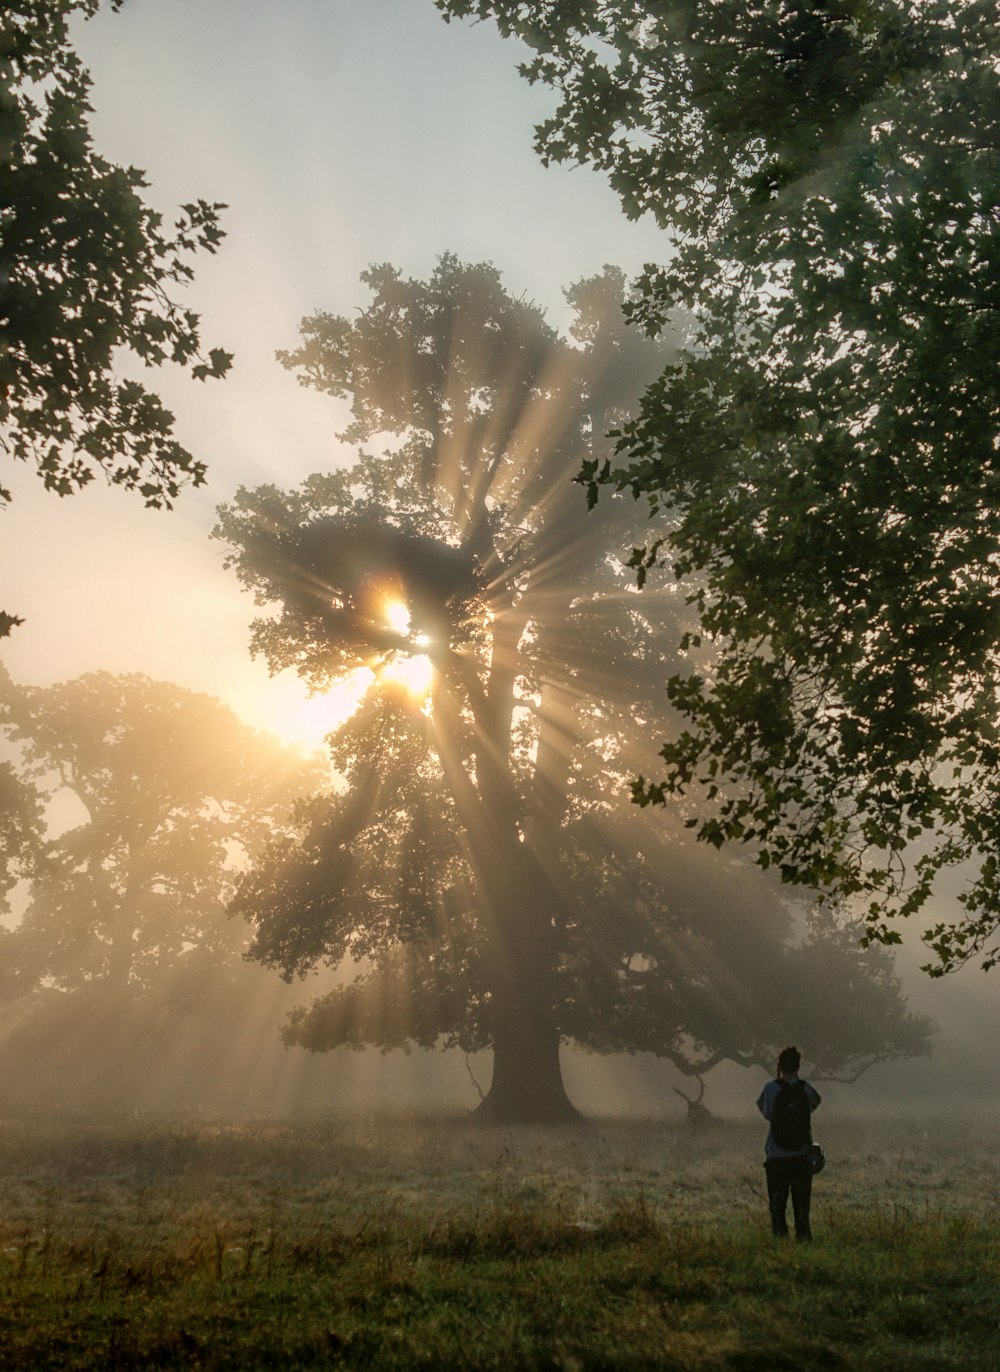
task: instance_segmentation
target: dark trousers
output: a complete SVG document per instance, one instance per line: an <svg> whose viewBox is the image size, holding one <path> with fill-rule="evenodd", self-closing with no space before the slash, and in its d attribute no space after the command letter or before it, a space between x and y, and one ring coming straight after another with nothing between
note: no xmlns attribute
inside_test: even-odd
<svg viewBox="0 0 1000 1372"><path fill-rule="evenodd" d="M811 1240L810 1213L812 1170L807 1159L803 1157L770 1158L765 1161L772 1232L775 1236L784 1237L789 1233L786 1215L788 1198L791 1194L796 1237L801 1241Z"/></svg>

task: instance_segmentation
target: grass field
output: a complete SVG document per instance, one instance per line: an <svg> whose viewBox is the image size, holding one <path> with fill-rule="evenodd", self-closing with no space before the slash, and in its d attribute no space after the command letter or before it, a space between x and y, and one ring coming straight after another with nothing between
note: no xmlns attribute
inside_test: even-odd
<svg viewBox="0 0 1000 1372"><path fill-rule="evenodd" d="M767 1224L759 1126L725 1125L704 1134L666 1124L597 1122L572 1130L481 1131L462 1121L310 1121L229 1126L190 1122L0 1122L0 1368L6 1369L253 1369L260 1368L667 1369L772 1372L782 1369L990 1369L1000 1368L1000 1253L997 1133L993 1121L924 1123L911 1120L834 1124L821 1135L830 1163L814 1187L814 1244L802 1247L772 1241Z"/></svg>

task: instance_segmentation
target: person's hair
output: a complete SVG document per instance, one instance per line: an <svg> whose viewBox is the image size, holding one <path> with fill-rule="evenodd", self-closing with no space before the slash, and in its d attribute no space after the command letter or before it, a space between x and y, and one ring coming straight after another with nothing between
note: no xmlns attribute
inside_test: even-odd
<svg viewBox="0 0 1000 1372"><path fill-rule="evenodd" d="M777 1066L779 1074L797 1074L801 1061L801 1056L797 1047L789 1045L782 1049L778 1055Z"/></svg>

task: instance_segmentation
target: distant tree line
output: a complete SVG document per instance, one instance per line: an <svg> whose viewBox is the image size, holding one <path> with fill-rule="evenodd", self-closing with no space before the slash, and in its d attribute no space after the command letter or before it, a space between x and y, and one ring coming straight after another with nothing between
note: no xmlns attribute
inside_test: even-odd
<svg viewBox="0 0 1000 1372"><path fill-rule="evenodd" d="M0 930L0 1053L0 1083L24 1080L28 1063L38 1084L61 1078L52 1062L63 1061L62 1084L71 1096L88 1059L105 1058L108 1075L141 1044L150 1073L193 1017L203 1022L203 1055L223 1051L210 1045L213 1036L225 1039L243 1022L238 1001L246 984L246 932L226 911L240 871L290 819L294 803L329 781L328 769L241 723L216 699L138 675L91 674L48 688L16 685L0 667L0 832L0 913L9 916Z"/></svg>

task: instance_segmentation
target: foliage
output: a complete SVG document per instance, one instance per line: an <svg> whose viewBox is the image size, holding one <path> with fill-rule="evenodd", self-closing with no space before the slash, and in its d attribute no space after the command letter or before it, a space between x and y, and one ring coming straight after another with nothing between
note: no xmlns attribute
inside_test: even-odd
<svg viewBox="0 0 1000 1372"><path fill-rule="evenodd" d="M293 797L317 784L317 772L289 750L238 722L228 709L210 697L142 677L95 673L52 687L15 686L7 676L0 699L0 729L20 756L13 768L23 785L32 786L53 806L54 826L26 869L32 881L23 918L5 940L19 991L29 991L41 984L64 991L91 987L119 993L158 986L180 997L202 973L241 956L243 940L225 913L239 870L285 820Z"/></svg>
<svg viewBox="0 0 1000 1372"><path fill-rule="evenodd" d="M17 880L28 871L41 839L43 826L41 797L33 786L25 782L11 763L3 760L0 764L0 915L9 913L8 893ZM2 666L0 666L0 684L4 679Z"/></svg>
<svg viewBox="0 0 1000 1372"><path fill-rule="evenodd" d="M607 170L628 215L650 211L672 236L674 256L645 274L632 318L654 334L679 306L698 318L695 345L648 390L636 419L623 427L615 458L584 470L593 501L600 486L630 490L660 516L661 537L634 559L640 579L660 560L693 585L707 653L667 687L688 726L663 748L665 780L636 784L640 804L691 793L701 797L700 836L709 842L747 841L787 879L862 902L870 939L898 942L892 918L918 912L947 868L963 883L961 916L925 933L937 975L980 953L987 968L1000 956L991 944L1000 910L1000 841L997 568L1000 552L997 336L1000 301L1000 25L994 0L819 0L806 4L686 0L666 6L619 0L553 6L502 0L438 0L446 15L490 15L534 50L523 72L558 89L560 107L537 131L543 157L585 161Z"/></svg>
<svg viewBox="0 0 1000 1372"><path fill-rule="evenodd" d="M168 361L189 366L195 378L221 377L229 370L231 355L216 347L201 355L198 314L178 304L173 293L193 278L189 257L199 250L214 252L222 236L217 213L223 206L198 200L184 206L171 228L141 197L146 184L141 170L116 166L95 151L88 125L91 80L72 46L68 27L75 16L91 17L100 0L11 0L0 19L0 163L4 171L0 210L0 315L5 337L0 363L0 444L11 458L33 464L48 490L67 496L104 470L111 482L137 491L147 505L169 507L184 483L202 484L206 468L174 438L173 417L156 394L134 379L115 374L123 353L152 368ZM0 637L19 620L2 613ZM10 492L0 487L0 508L10 500Z"/></svg>
<svg viewBox="0 0 1000 1372"><path fill-rule="evenodd" d="M610 269L567 292L577 316L569 338L558 337L534 305L511 299L491 266L466 266L445 255L428 281L406 280L386 265L366 273L373 301L354 321L319 315L304 321L301 349L282 355L304 383L352 401L354 441L391 433L395 443L379 459L362 453L352 469L311 477L297 491L245 490L221 514L219 529L239 577L269 612L253 629L253 645L275 671L293 667L317 689L352 671L372 669L380 679L360 710L330 740L344 791L303 810L301 835L281 838L245 879L235 904L255 925L253 954L288 978L353 957L359 976L293 1017L287 1037L308 1047L447 1043L495 1050L490 1106L536 1117L559 1101L558 1041L569 1038L599 1051L652 1051L693 1072L726 1058L769 1063L783 1032L807 1033L828 1065L855 1072L879 1057L926 1050L928 1025L907 1013L890 968L863 970L845 943L824 994L795 1005L805 1019L786 1025L773 1013L793 962L828 949L829 931L795 929L792 912L764 882L747 882L745 864L705 863L677 826L623 824L626 778L641 762L683 603L670 587L638 597L626 568L606 551L632 536L636 510L629 500L609 499L590 523L580 521L572 474L607 448L603 438L666 355L621 326L622 275ZM425 659L432 673L426 701L393 676L405 658ZM405 628L390 611L394 600L407 606ZM845 961L855 990L844 994Z"/></svg>
<svg viewBox="0 0 1000 1372"><path fill-rule="evenodd" d="M43 817L41 797L34 787L24 781L10 762L0 760L0 916L10 915L11 911L10 891L29 871L42 843ZM14 938L7 926L0 923L0 998L17 991L21 984L12 949ZM0 665L0 682L3 678L3 669Z"/></svg>

